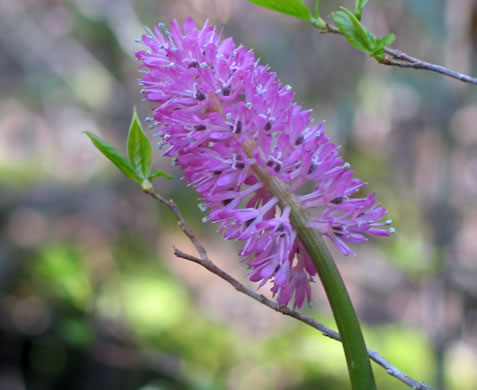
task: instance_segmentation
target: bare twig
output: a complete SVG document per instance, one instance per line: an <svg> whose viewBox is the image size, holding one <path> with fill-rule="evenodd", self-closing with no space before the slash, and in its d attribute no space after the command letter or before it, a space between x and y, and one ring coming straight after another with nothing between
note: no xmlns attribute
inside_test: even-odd
<svg viewBox="0 0 477 390"><path fill-rule="evenodd" d="M204 248L197 240L186 224L184 220L180 211L175 203L171 200L167 200L160 195L152 191L143 191L152 197L168 207L175 215L178 221L179 225L181 229L186 235L194 246L199 254L201 259L206 262L209 261L206 251Z"/></svg>
<svg viewBox="0 0 477 390"><path fill-rule="evenodd" d="M477 85L477 78L466 75L449 69L445 67L420 60L405 53L399 50L386 47L383 49L387 55L381 63L385 65L405 68L420 69L435 72L463 82ZM330 33L342 35L338 28L329 24L326 24L326 30L321 30L321 33Z"/></svg>
<svg viewBox="0 0 477 390"><path fill-rule="evenodd" d="M145 192L154 198L167 206L175 215L182 230L190 240L200 255L200 258L193 256L173 247L175 256L198 264L227 282L233 286L238 291L263 304L271 309L284 315L292 317L318 330L325 336L337 341L341 341L340 335L335 331L331 329L312 318L290 309L286 306L282 306L260 294L248 288L230 275L214 264L208 257L205 250L199 243L186 224L176 204L171 200L166 200L161 196L153 192ZM369 358L385 369L387 373L404 383L413 389L418 390L434 390L429 386L415 380L406 375L383 358L378 353L368 349L368 354Z"/></svg>

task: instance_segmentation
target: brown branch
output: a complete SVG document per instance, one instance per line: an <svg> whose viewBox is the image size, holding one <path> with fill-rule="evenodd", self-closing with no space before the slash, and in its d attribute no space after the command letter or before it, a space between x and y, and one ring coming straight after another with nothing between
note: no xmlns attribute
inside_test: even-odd
<svg viewBox="0 0 477 390"><path fill-rule="evenodd" d="M186 253L174 247L174 255L178 257L198 264L227 282L233 286L238 291L257 301L273 310L302 322L318 330L325 336L337 341L341 341L340 335L335 331L331 329L312 318L290 309L286 306L282 306L260 294L248 288L230 275L214 264L208 257L205 250L199 243L186 224L178 208L172 200L167 200L161 196L153 192L144 191L148 194L168 207L175 215L182 230L190 240L200 255L200 258L194 256ZM378 353L368 349L368 354L369 358L385 369L388 374L394 377L415 390L434 390L429 386L415 380L406 375L383 358Z"/></svg>
<svg viewBox="0 0 477 390"><path fill-rule="evenodd" d="M201 259L204 261L209 261L206 251L202 245L198 242L194 235L188 227L184 220L180 211L176 205L173 200L167 200L160 195L154 192L155 191L150 191L144 190L144 192L160 202L165 205L173 212L177 219L181 229L186 235L194 246L199 254Z"/></svg>
<svg viewBox="0 0 477 390"><path fill-rule="evenodd" d="M441 74L446 76L463 82L477 85L477 78L466 75L449 69L445 67L420 60L405 53L399 50L386 47L383 49L387 55L381 63L385 65L406 68L418 69L425 70ZM329 24L326 24L326 29L321 31L321 33L329 33L342 35L338 28Z"/></svg>

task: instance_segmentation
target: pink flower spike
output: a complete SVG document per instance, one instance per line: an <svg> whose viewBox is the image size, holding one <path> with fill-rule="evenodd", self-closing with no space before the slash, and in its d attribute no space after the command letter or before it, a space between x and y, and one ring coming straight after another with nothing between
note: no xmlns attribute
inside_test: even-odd
<svg viewBox="0 0 477 390"><path fill-rule="evenodd" d="M152 120L156 121L157 133L162 139L159 145L165 147L164 155L175 157L189 185L194 186L202 198L201 210L209 209L209 215L203 220L218 223L226 238L245 242L239 256L250 266L250 279L263 285L270 283L272 292L280 305L287 305L294 297L294 306L300 308L305 301L311 302L310 279L316 271L291 221L291 207L270 189L270 180L280 184L306 216L308 227L316 230L335 244L344 255L354 254L347 244L365 242L368 235L387 236L394 232L389 220L380 223L387 211L375 203L374 193L363 198L351 197L366 184L353 177L353 173L338 155L338 149L324 134L324 124L312 125L310 112L293 103L294 95L289 86L282 86L274 73L258 63L253 53L242 46L236 46L231 38L222 40L214 27L206 24L198 30L192 18L187 18L182 31L177 22L172 22L168 31L164 25L157 26L141 39L147 49L135 53L141 64L143 76L141 82L146 99L154 104ZM292 194L305 185L313 189L309 194Z"/></svg>

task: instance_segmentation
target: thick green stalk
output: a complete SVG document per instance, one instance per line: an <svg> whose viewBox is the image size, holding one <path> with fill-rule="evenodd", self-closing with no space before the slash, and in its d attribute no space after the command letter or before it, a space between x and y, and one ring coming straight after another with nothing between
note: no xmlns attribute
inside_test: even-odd
<svg viewBox="0 0 477 390"><path fill-rule="evenodd" d="M326 292L341 338L347 362L351 382L353 390L376 390L376 387L364 340L358 319L343 281L334 261L329 251L325 245L319 233L307 227L308 218L293 193L289 191L288 186L277 178L270 176L261 166L255 165L254 170L270 193L277 197L282 208L287 206L291 208L290 217L292 224L296 230L303 245L311 258ZM246 153L251 157L254 149L253 141L246 141L242 145Z"/></svg>

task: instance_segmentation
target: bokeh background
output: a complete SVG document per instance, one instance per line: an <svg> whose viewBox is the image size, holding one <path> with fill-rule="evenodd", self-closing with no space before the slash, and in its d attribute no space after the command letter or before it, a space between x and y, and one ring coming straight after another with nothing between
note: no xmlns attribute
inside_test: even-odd
<svg viewBox="0 0 477 390"><path fill-rule="evenodd" d="M91 130L124 151L133 104L144 119L151 109L139 93L135 38L141 36L145 25L193 16L200 25L207 18L250 49L277 72L282 82L293 86L298 104L314 109L315 121L327 120L326 128L360 178L370 183L365 191L374 192L389 211L398 232L392 237L353 247L359 256L348 259L334 252L364 327L367 343L403 371L442 390L476 390L477 384L477 88L429 72L386 68L351 48L342 37L322 34L302 21L264 10L243 0L0 0L0 390L95 389L136 390L211 389L350 389L341 346L312 329L257 304L196 265L173 257L171 246L194 253L170 212L148 197L95 150L82 131ZM371 0L364 13L364 23L380 37L391 31L398 35L394 46L414 56L477 75L477 2L473 0ZM237 244L223 241L211 224L202 224L196 194L178 179L181 174L156 152L154 166L176 175L175 181L157 180L156 191L175 200L215 262L242 281L246 270L238 263ZM330 326L334 326L321 286L313 285L314 307L303 311ZM375 365L378 388L388 390L407 389ZM321 0L322 15L330 22L330 13L341 4L353 8L352 1Z"/></svg>

